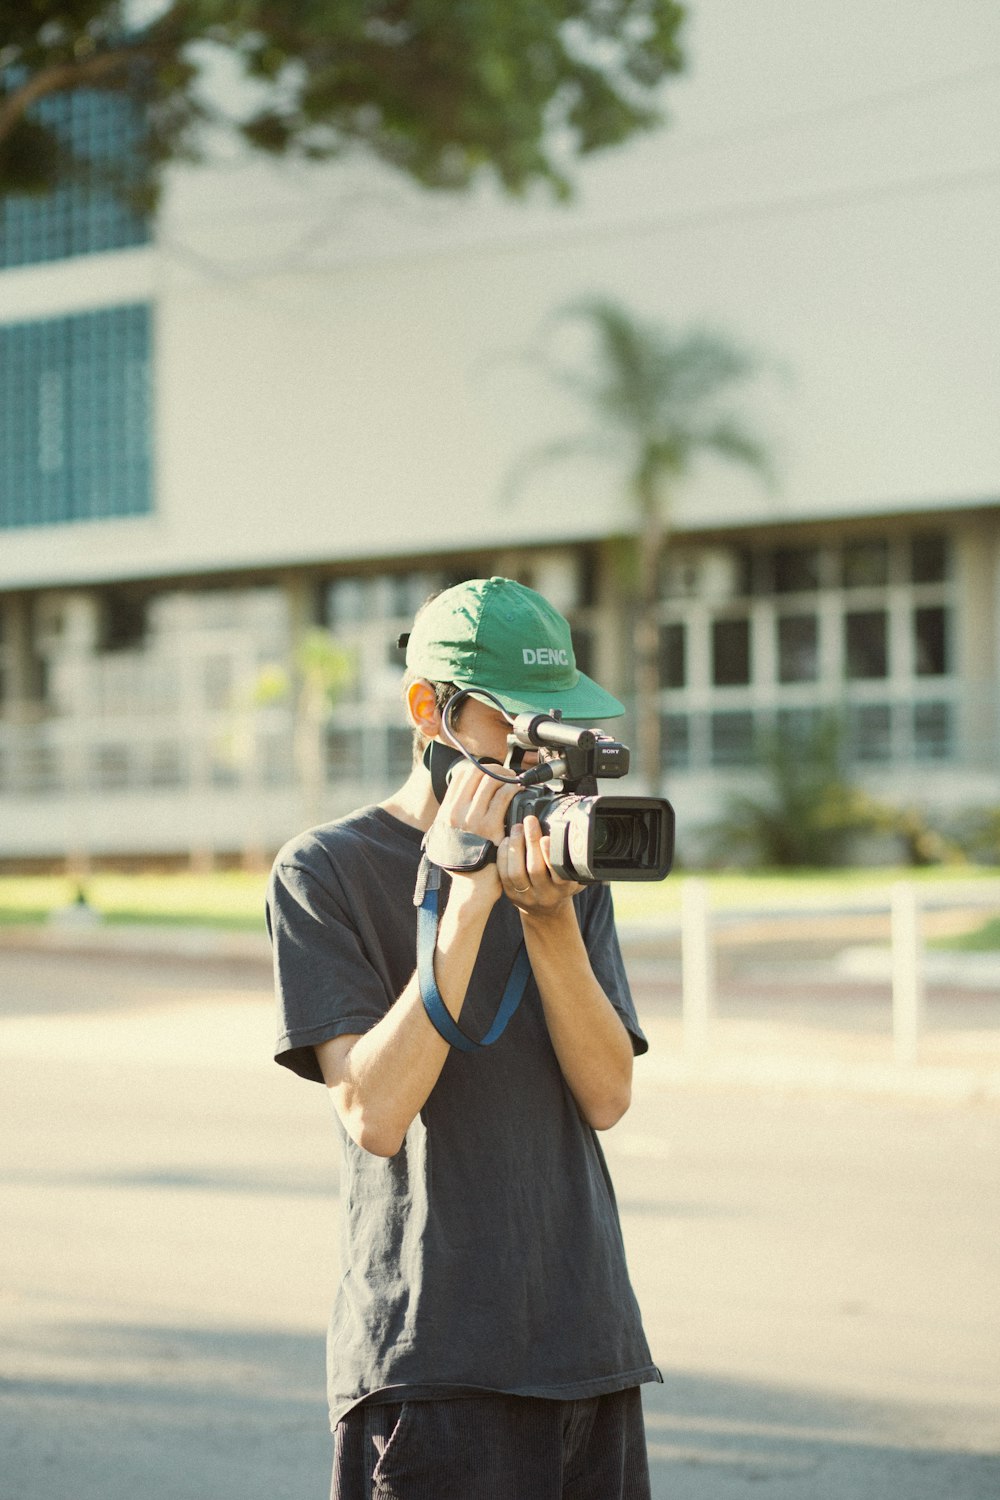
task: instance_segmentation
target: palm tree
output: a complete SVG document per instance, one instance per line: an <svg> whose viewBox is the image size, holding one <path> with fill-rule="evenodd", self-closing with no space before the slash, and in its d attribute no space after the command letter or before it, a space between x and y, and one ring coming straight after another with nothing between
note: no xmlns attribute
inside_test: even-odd
<svg viewBox="0 0 1000 1500"><path fill-rule="evenodd" d="M252 690L251 706L259 708L288 698L292 698L293 728L292 760L303 801L303 816L310 827L319 823L323 818L326 777L326 752L324 736L334 705L356 677L356 664L353 654L337 641L330 630L315 626L305 630L296 643L290 670L281 664L270 664L262 668Z"/></svg>
<svg viewBox="0 0 1000 1500"><path fill-rule="evenodd" d="M728 794L722 818L709 830L709 863L778 867L835 867L845 862L852 838L857 834L894 831L896 814L849 781L844 765L844 720L830 711L807 719L803 724L774 727L759 736L756 751L757 786L739 789Z"/></svg>
<svg viewBox="0 0 1000 1500"><path fill-rule="evenodd" d="M713 455L767 477L769 468L765 445L747 428L730 402L733 391L759 372L759 361L718 334L699 329L675 333L655 322L641 320L613 300L601 297L570 304L555 315L555 321L580 318L591 326L596 340L596 357L589 369L568 368L543 355L542 368L588 407L594 423L589 432L556 441L530 455L517 471L591 450L612 455L624 470L633 523L631 530L638 605L635 626L635 672L639 766L650 794L655 795L661 783L661 742L658 609L662 561L670 530L670 508L678 487L702 456Z"/></svg>

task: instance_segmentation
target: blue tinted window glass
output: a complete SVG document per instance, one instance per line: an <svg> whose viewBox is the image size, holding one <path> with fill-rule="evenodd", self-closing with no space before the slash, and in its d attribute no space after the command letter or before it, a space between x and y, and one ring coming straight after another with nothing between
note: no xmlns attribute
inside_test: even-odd
<svg viewBox="0 0 1000 1500"><path fill-rule="evenodd" d="M25 323L0 326L0 528L43 525L147 513L152 509L150 365L150 308L144 303Z"/></svg>
<svg viewBox="0 0 1000 1500"><path fill-rule="evenodd" d="M142 143L142 115L133 101L121 95L82 90L43 99L33 109L37 118L54 129L77 156L87 156L97 169L97 181L66 183L48 196L16 195L0 198L0 268L47 262L80 255L133 247L147 243L150 237L149 216L128 205L109 183L100 181L100 170L128 178L140 158Z"/></svg>

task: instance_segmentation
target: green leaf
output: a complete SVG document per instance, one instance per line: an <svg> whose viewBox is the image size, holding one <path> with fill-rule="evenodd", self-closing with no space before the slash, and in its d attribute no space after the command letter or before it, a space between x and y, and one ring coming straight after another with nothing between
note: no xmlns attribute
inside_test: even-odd
<svg viewBox="0 0 1000 1500"><path fill-rule="evenodd" d="M175 0L139 29L126 33L129 8L117 0L0 0L0 88L17 76L54 92L112 87L128 91L146 125L148 143L140 158L153 197L161 166L175 157L195 158L203 146L200 126L208 116L221 123L220 107L203 102L206 66L214 49L226 49L264 98L232 127L254 150L317 159L357 142L424 184L454 188L467 186L489 169L511 194L543 182L559 197L569 192L569 180L553 145L570 135L579 154L613 146L660 120L662 85L683 66L679 38L684 11L670 0L381 0ZM56 190L66 171L50 154L43 160L41 138L22 133L13 112L0 113L0 193ZM100 79L94 70L125 45L136 65L127 79Z"/></svg>

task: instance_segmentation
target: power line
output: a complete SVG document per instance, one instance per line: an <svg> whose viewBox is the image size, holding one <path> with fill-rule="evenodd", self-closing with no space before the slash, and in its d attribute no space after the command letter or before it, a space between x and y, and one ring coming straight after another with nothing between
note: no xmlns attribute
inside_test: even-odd
<svg viewBox="0 0 1000 1500"><path fill-rule="evenodd" d="M657 215L621 225L633 232L654 232L659 230L684 229L706 223L748 220L854 202L875 202L1000 183L1000 164L989 164L980 168L942 172L879 183L845 185L841 187L824 188L749 202L706 205L675 216Z"/></svg>
<svg viewBox="0 0 1000 1500"><path fill-rule="evenodd" d="M616 239L632 234L645 235L757 220L853 203L874 203L1000 184L1000 164L991 163L979 168L941 172L878 183L848 184L749 201L706 204L673 214L666 213L627 218L616 215L613 221L554 224L543 228L493 232L473 242L464 237L449 242L420 247L394 247L388 255L367 248L340 256L338 265L452 258L466 253L513 252L564 244ZM239 284L250 278L306 270L322 274L330 265L304 263L300 254L286 254L248 269L231 269L174 239L166 245L169 250L197 263L216 278Z"/></svg>
<svg viewBox="0 0 1000 1500"><path fill-rule="evenodd" d="M944 173L878 185L828 189L750 204L711 204L674 217L664 216L640 220L616 220L617 231L649 232L755 217L855 199L872 201L915 192L934 192L994 180L1000 166L966 172ZM806 126L844 119L936 93L947 92L1000 75L1000 62L988 61L958 71L913 81L878 93L804 110L701 136L676 138L677 156L733 141L793 133ZM338 202L336 223L326 219L302 232L287 250L250 268L231 269L175 239L167 244L176 253L221 278L232 281L303 269L324 269L307 258L310 250L321 246L331 235L344 228L343 203ZM577 225L510 237L541 244L568 236L578 240L616 232L611 226ZM389 210L401 208L388 189L354 189L348 196L356 202L366 199ZM401 253L418 258L479 248L463 239L462 244L405 250ZM437 216L432 205L413 201L402 207L406 217L417 219L432 227ZM341 263L355 263L369 256L367 251L342 256ZM264 218L285 219L285 210ZM372 259L399 259L396 254Z"/></svg>
<svg viewBox="0 0 1000 1500"><path fill-rule="evenodd" d="M879 93L794 111L738 126L685 138L680 134L676 143L679 150L697 150L733 141L794 131L803 125L820 124L895 106L900 103L938 93L947 92L1000 75L1000 62L988 62L957 72L914 81Z"/></svg>

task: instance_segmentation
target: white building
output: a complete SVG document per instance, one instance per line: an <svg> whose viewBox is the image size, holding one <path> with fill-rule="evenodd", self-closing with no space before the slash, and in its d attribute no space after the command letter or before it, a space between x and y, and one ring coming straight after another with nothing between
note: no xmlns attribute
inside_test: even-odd
<svg viewBox="0 0 1000 1500"><path fill-rule="evenodd" d="M318 172L245 163L173 174L155 233L102 204L0 209L0 860L266 853L303 822L381 795L408 765L393 641L429 589L470 573L509 572L537 585L572 615L586 665L629 698L628 602L616 571L614 540L629 524L615 467L581 460L540 469L511 498L505 482L527 450L584 426L570 399L517 358L557 308L599 292L677 327L707 322L773 361L750 400L754 421L774 439L779 492L707 465L679 495L661 613L669 785L683 840L718 812L726 788L751 777L756 730L829 706L843 714L854 774L878 793L934 810L1000 804L1000 291L995 252L1000 225L1000 12L987 0L907 7L850 0L838 7L700 1L689 26L690 74L668 91L671 128L581 169L575 205L435 199L360 161ZM292 702L262 692L310 624L328 624L353 654L358 674L325 736L323 787L294 759ZM113 145L122 120L96 101L77 100L78 126Z"/></svg>

